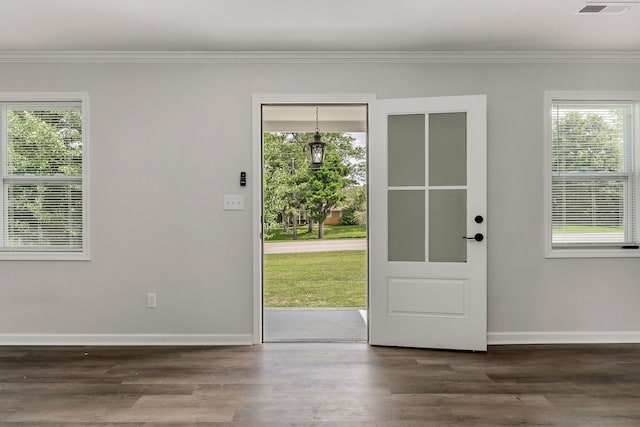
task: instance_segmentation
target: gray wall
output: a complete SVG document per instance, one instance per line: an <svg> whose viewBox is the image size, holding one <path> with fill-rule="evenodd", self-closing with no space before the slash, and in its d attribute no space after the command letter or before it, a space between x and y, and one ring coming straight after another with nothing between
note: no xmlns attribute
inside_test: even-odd
<svg viewBox="0 0 640 427"><path fill-rule="evenodd" d="M488 288L489 330L496 342L501 333L514 333L511 339L526 341L527 333L534 333L531 342L558 333L640 332L640 259L544 259L543 234L543 94L544 90L640 90L639 64L141 64L4 64L0 64L0 91L88 91L90 96L91 156L90 183L91 261L0 261L0 344L30 334L53 334L52 342L66 334L116 334L158 334L248 335L252 333L252 292L251 171L247 188L238 189L239 170L252 171L252 93L374 93L379 98L479 94L488 95L488 210L489 246ZM222 211L222 196L226 193L246 194L246 210L239 212ZM158 309L145 309L147 291L158 293Z"/></svg>

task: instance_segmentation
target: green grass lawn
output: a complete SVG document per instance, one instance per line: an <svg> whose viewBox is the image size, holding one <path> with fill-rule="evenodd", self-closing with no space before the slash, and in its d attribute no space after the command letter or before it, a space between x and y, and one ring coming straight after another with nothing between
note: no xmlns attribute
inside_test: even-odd
<svg viewBox="0 0 640 427"><path fill-rule="evenodd" d="M336 239L366 238L366 225L324 225L325 240ZM268 242L287 241L292 241L292 227L288 234L283 233L282 228L275 228L269 231L270 236L264 240ZM309 234L307 225L298 227L298 240L310 240L317 239L317 225L314 226L314 232Z"/></svg>
<svg viewBox="0 0 640 427"><path fill-rule="evenodd" d="M264 307L367 307L367 280L366 251L343 251L273 254L264 254Z"/></svg>

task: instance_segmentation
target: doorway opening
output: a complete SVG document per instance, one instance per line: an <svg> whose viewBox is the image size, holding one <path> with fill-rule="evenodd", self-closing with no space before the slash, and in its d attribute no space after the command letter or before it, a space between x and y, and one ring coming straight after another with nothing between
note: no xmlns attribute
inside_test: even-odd
<svg viewBox="0 0 640 427"><path fill-rule="evenodd" d="M262 199L262 321L264 342L357 342L368 341L367 312L368 305L367 204L367 104L261 104ZM314 133L319 133L326 147L323 165L312 165L309 143L314 142Z"/></svg>

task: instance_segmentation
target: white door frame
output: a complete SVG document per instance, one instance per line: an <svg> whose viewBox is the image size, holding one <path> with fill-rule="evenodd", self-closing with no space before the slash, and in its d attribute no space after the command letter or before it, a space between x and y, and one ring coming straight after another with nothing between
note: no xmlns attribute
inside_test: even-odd
<svg viewBox="0 0 640 427"><path fill-rule="evenodd" d="M261 218L263 205L262 194L263 171L262 166L262 122L261 105L266 104L366 104L367 106L376 100L376 94L253 94L252 99L253 142L252 157L252 169L253 173L252 184L253 191L252 195L253 247L253 344L259 344L263 342L262 323L262 312L263 308L262 293L262 222ZM369 115L366 120L369 122Z"/></svg>

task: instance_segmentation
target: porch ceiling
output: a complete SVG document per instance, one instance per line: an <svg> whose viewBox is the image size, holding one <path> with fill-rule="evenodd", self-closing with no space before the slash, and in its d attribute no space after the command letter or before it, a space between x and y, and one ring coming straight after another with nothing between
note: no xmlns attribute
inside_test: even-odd
<svg viewBox="0 0 640 427"><path fill-rule="evenodd" d="M264 132L314 132L316 127L316 105L264 105L262 112ZM318 108L319 128L321 132L367 132L367 107L363 105L320 105Z"/></svg>

